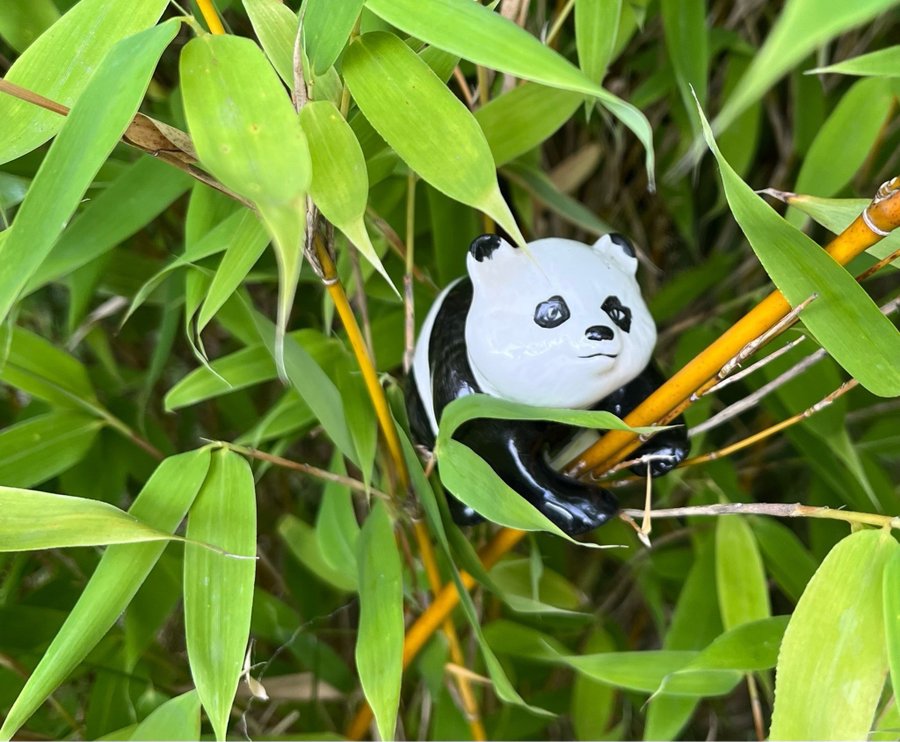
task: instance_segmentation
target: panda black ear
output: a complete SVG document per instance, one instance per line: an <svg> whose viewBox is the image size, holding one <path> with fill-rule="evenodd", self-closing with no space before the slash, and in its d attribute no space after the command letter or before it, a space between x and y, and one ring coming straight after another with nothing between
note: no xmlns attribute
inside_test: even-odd
<svg viewBox="0 0 900 742"><path fill-rule="evenodd" d="M607 236L613 244L619 246L628 257L636 258L636 252L634 247L630 241L623 235L619 233L609 233Z"/></svg>
<svg viewBox="0 0 900 742"><path fill-rule="evenodd" d="M483 234L475 239L471 244L469 248L469 252L479 263L486 259L490 259L492 255L502 244L502 240L499 235L493 234Z"/></svg>

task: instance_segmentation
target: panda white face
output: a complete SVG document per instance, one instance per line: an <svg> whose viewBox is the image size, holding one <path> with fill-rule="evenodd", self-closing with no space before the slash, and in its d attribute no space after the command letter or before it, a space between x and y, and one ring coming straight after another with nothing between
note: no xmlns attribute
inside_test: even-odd
<svg viewBox="0 0 900 742"><path fill-rule="evenodd" d="M466 323L467 354L477 381L486 393L529 405L574 408L587 408L636 377L648 364L656 341L656 330L635 278L637 263L632 246L617 235L606 235L591 246L570 240L555 238L538 240L519 250L497 237L483 237L485 250L474 245L467 259L467 269L473 284L473 299Z"/></svg>

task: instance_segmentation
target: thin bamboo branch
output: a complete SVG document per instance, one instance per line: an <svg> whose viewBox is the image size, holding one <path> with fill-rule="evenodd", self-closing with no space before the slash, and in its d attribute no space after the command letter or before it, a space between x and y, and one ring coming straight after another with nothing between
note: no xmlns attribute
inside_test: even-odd
<svg viewBox="0 0 900 742"><path fill-rule="evenodd" d="M625 418L625 422L632 427L645 426L670 419L670 415L689 406L696 394L714 379L722 367L749 342L769 330L792 310L780 291L774 291L677 373ZM873 201L854 222L827 246L826 251L842 265L879 241L900 224L900 178L895 178L882 185ZM622 431L611 431L566 466L569 476L581 476L592 470L604 471L639 446L640 442L635 434Z"/></svg>

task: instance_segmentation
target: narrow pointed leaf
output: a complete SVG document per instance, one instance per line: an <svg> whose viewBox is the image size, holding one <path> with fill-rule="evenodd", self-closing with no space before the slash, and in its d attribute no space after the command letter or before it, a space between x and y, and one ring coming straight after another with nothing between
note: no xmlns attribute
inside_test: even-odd
<svg viewBox="0 0 900 742"><path fill-rule="evenodd" d="M324 74L337 60L344 48L364 4L364 0L307 0L303 22L303 37L304 45L314 72L319 75Z"/></svg>
<svg viewBox="0 0 900 742"><path fill-rule="evenodd" d="M404 633L402 568L390 518L383 503L376 502L362 528L358 543L360 613L356 652L357 668L364 693L374 713L381 738L387 740L394 738L400 695Z"/></svg>
<svg viewBox="0 0 900 742"><path fill-rule="evenodd" d="M824 74L829 73L862 76L893 77L900 77L900 45L885 48L824 67L809 70L806 74Z"/></svg>
<svg viewBox="0 0 900 742"><path fill-rule="evenodd" d="M289 87L293 88L293 54L295 39L299 25L297 14L279 0L243 0L243 4L251 21L254 30L269 60L282 79Z"/></svg>
<svg viewBox="0 0 900 742"><path fill-rule="evenodd" d="M9 739L100 641L129 603L165 549L166 542L110 546L105 552L78 601L23 688L0 729L0 739ZM206 476L210 459L209 450L203 449L168 458L159 465L134 502L128 513L163 532L170 533L180 524Z"/></svg>
<svg viewBox="0 0 900 742"><path fill-rule="evenodd" d="M885 566L883 582L884 620L890 675L895 698L900 694L900 549L894 549L894 553L887 562Z"/></svg>
<svg viewBox="0 0 900 742"><path fill-rule="evenodd" d="M100 167L107 158L138 109L160 56L179 28L179 21L174 20L122 40L110 51L72 109L41 165L5 239L0 245L0 320L6 317L26 285L50 251Z"/></svg>
<svg viewBox="0 0 900 742"><path fill-rule="evenodd" d="M82 0L54 24L18 58L6 74L4 79L70 107L77 101L101 63L118 41L153 25L168 5L168 0L133 0L111 3L106 0ZM63 126L64 120L60 115L4 94L0 94L0 121L4 122L0 135L0 164L15 159L39 146L55 134ZM124 93L129 86L124 80L119 80Z"/></svg>
<svg viewBox="0 0 900 742"><path fill-rule="evenodd" d="M413 36L473 62L534 82L590 95L634 132L646 149L646 168L651 188L654 181L654 159L651 127L647 119L637 108L602 88L559 54L511 21L485 6L465 0L367 0L366 7L398 28Z"/></svg>
<svg viewBox="0 0 900 742"><path fill-rule="evenodd" d="M335 106L329 101L308 102L301 110L300 119L309 141L313 175L310 192L316 205L328 220L345 234L399 295L373 247L365 227L364 220L368 197L369 184L364 155L353 131Z"/></svg>
<svg viewBox="0 0 900 742"><path fill-rule="evenodd" d="M602 82L616 45L616 40L622 8L622 0L581 0L575 4L575 28L576 46L578 53L579 66L587 77L598 84Z"/></svg>
<svg viewBox="0 0 900 742"><path fill-rule="evenodd" d="M184 560L184 598L185 632L189 661L196 688L218 740L224 739L248 641L255 572L256 538L256 507L253 477L249 465L241 456L226 450L213 452L209 473L188 516L186 538L217 546L235 556L227 556L190 543L186 544Z"/></svg>
<svg viewBox="0 0 900 742"><path fill-rule="evenodd" d="M769 618L771 611L765 574L756 541L748 523L740 516L718 518L716 526L716 582L723 625L727 629L732 629L743 624Z"/></svg>
<svg viewBox="0 0 900 742"><path fill-rule="evenodd" d="M770 277L793 307L815 294L819 296L803 313L802 322L836 361L872 393L881 396L900 395L900 367L895 360L900 357L900 333L852 276L807 236L789 224L763 202L734 171L721 155L704 116L699 108L707 142L718 161L727 199L737 221Z"/></svg>
<svg viewBox="0 0 900 742"><path fill-rule="evenodd" d="M382 32L371 32L355 40L344 55L343 72L354 99L368 121L405 162L425 180L450 197L479 209L490 216L521 244L525 241L500 193L490 149L474 117L415 53L395 36ZM408 136L412 130L417 136Z"/></svg>
<svg viewBox="0 0 900 742"><path fill-rule="evenodd" d="M808 585L792 616L784 637L776 671L775 701L769 739L776 740L833 739L866 739L882 692L888 663L885 641L883 586L886 563L897 555L900 547L889 530L864 530L846 537L832 549Z"/></svg>

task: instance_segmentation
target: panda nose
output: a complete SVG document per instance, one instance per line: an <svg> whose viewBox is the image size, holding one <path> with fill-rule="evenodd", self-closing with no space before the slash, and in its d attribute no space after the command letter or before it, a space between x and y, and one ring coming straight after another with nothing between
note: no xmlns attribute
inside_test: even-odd
<svg viewBox="0 0 900 742"><path fill-rule="evenodd" d="M596 325L588 328L585 332L586 337L590 340L600 341L605 340L611 340L614 338L614 334L611 328L603 325Z"/></svg>

